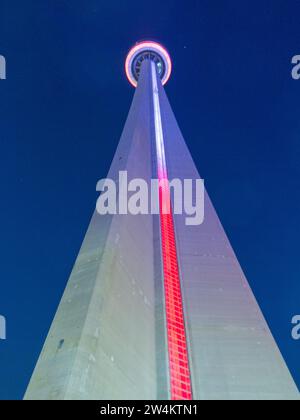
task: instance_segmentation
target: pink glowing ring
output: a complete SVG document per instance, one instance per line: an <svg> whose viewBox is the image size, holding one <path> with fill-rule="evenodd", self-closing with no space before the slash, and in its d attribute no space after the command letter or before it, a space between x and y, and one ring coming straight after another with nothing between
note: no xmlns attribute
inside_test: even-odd
<svg viewBox="0 0 300 420"><path fill-rule="evenodd" d="M135 87L137 87L138 79L142 61L147 58L153 60L157 65L158 73L161 79L163 85L165 85L169 79L171 74L172 66L171 60L169 54L166 49L159 44L155 42L151 41L144 41L135 45L129 52L126 59L125 64L125 69L126 75L130 83Z"/></svg>

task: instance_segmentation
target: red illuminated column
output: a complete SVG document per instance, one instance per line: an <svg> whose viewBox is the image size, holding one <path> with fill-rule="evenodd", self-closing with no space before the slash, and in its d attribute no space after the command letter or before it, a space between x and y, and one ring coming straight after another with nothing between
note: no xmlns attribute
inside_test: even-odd
<svg viewBox="0 0 300 420"><path fill-rule="evenodd" d="M160 183L159 192L160 220L163 267L165 300L169 365L171 400L192 400L192 393L191 380L189 367L188 354L181 289L176 244L172 211L170 192L167 171L160 108L157 81L157 73L155 63L152 62L152 81L155 129L158 179Z"/></svg>

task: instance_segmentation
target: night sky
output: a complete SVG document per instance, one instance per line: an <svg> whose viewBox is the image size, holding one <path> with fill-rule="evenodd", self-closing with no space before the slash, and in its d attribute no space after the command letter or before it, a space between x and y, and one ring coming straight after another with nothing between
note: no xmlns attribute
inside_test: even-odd
<svg viewBox="0 0 300 420"><path fill-rule="evenodd" d="M168 48L173 60L173 72L166 90L185 139L236 253L290 369L300 387L299 351L300 342L291 339L291 318L300 312L299 296L300 292L299 222L300 206L300 127L299 108L300 82L291 78L291 58L300 53L299 34L300 1L294 0L101 1L97 0L0 0L0 53L7 59L7 80L0 80L0 164L1 186L0 250L1 266L0 313L7 318L7 341L0 341L0 399L18 399L22 397L52 320L85 233L97 199L96 182L107 174L132 100L133 90L125 78L123 67L127 50L138 40L149 38L161 42Z"/></svg>

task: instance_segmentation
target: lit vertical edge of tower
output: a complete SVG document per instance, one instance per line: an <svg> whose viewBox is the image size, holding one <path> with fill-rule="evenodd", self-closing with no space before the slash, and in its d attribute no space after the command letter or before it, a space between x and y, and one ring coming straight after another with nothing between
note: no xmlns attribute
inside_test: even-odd
<svg viewBox="0 0 300 420"><path fill-rule="evenodd" d="M172 400L192 400L192 388L188 354L188 349L183 307L181 286L173 218L166 160L157 80L159 76L163 85L168 81L171 73L171 60L167 51L159 44L147 41L138 44L129 51L125 64L125 69L128 80L133 86L137 86L140 67L143 60L151 59L151 77L154 119L157 172L158 179L160 183L159 190L160 224L162 265L163 265L163 275L165 310L167 334L170 389L170 396Z"/></svg>

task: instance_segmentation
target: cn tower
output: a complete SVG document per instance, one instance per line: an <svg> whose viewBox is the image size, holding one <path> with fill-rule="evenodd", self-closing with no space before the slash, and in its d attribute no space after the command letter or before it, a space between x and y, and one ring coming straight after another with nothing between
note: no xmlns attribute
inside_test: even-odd
<svg viewBox="0 0 300 420"><path fill-rule="evenodd" d="M28 387L25 399L56 400L259 400L299 399L298 391L255 298L208 195L205 191L203 224L189 226L185 222L185 215L174 212L174 200L168 181L172 179L201 179L175 119L164 88L171 75L173 65L166 47L152 41L142 41L131 47L125 61L125 72L130 83L135 89L134 98L108 176L117 183L119 172L126 171L129 179L143 178L149 184L154 177L160 181L158 193L159 209L158 214L105 214L94 213ZM172 210L167 213L162 210L167 206Z"/></svg>

